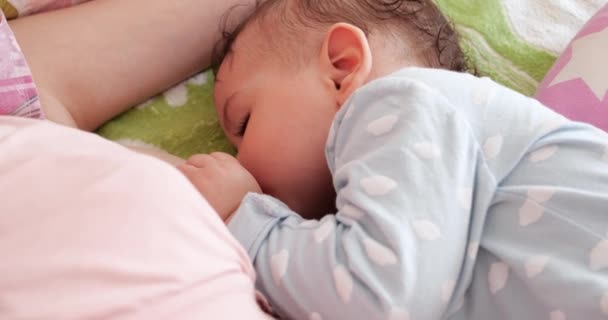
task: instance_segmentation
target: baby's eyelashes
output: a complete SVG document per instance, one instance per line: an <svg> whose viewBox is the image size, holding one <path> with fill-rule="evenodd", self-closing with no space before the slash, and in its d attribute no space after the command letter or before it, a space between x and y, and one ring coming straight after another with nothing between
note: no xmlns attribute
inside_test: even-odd
<svg viewBox="0 0 608 320"><path fill-rule="evenodd" d="M238 130L236 134L236 136L241 137L243 137L246 131L249 121L250 117L250 113L248 113L241 119L243 120L239 121Z"/></svg>

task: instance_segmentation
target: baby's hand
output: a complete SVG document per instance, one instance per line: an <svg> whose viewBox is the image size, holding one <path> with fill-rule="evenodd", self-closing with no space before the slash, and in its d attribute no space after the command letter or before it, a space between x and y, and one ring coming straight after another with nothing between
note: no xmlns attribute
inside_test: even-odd
<svg viewBox="0 0 608 320"><path fill-rule="evenodd" d="M249 192L261 193L261 189L255 179L238 161L238 160L229 154L216 152L211 154L198 154L191 157L184 163L177 167L191 182L219 214L223 221L227 221L239 205L244 196Z"/></svg>

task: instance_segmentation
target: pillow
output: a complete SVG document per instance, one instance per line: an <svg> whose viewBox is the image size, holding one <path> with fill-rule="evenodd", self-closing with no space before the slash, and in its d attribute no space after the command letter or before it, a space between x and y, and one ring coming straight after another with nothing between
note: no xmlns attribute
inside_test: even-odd
<svg viewBox="0 0 608 320"><path fill-rule="evenodd" d="M254 271L245 251L233 237L214 211L183 175L174 168L154 158L137 154L95 135L43 121L16 117L0 116L0 254L2 261L0 268L0 319L268 319L255 302Z"/></svg>
<svg viewBox="0 0 608 320"><path fill-rule="evenodd" d="M117 117L100 128L97 133L106 138L128 146L151 148L159 148L179 157L186 158L196 153L209 153L215 151L220 151L235 154L234 149L224 134L219 122L213 100L214 77L212 71L206 71L195 76L154 97Z"/></svg>
<svg viewBox="0 0 608 320"><path fill-rule="evenodd" d="M461 46L468 59L481 75L489 77L498 82L526 95L532 96L546 73L566 46L568 42L591 16L607 2L605 0L434 0L442 11L453 23L461 37Z"/></svg>
<svg viewBox="0 0 608 320"><path fill-rule="evenodd" d="M573 120L590 123L601 129L608 131L608 63L606 53L608 49L608 5L606 5L587 23L573 40L543 80L536 95L537 99L549 107Z"/></svg>

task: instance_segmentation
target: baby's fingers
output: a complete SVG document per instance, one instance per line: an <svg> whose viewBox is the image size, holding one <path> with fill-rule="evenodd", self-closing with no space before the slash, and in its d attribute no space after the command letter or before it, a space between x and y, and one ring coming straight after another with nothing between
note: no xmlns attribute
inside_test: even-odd
<svg viewBox="0 0 608 320"><path fill-rule="evenodd" d="M179 171L187 177L190 177L196 172L197 168L187 163L184 163L177 166L176 167Z"/></svg>
<svg viewBox="0 0 608 320"><path fill-rule="evenodd" d="M217 161L217 159L208 154L197 154L192 156L186 160L186 163L199 168L207 167Z"/></svg>
<svg viewBox="0 0 608 320"><path fill-rule="evenodd" d="M222 152L214 152L210 154L210 156L216 159L224 162L237 161L236 158L229 154Z"/></svg>

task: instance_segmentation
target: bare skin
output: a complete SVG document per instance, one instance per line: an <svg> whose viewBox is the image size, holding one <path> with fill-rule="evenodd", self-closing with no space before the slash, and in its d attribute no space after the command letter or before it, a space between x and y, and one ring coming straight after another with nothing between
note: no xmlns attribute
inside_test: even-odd
<svg viewBox="0 0 608 320"><path fill-rule="evenodd" d="M416 59L395 59L398 55L393 50L399 50L385 44L391 39L380 36L367 38L359 27L345 23L338 23L328 27L316 37L312 32L306 33L317 41L318 51L303 46L296 49L313 56L303 65L298 67L276 62L280 59L256 47L267 41L257 25L247 26L237 38L231 50L219 69L214 95L221 124L227 136L238 150L237 158L222 156L208 158L204 161L189 161L179 167L225 220L229 219L247 192L264 193L279 199L305 219L317 219L326 214L335 212L335 191L325 155L325 146L334 117L346 100L359 88L370 81L410 65L422 65ZM251 52L265 53L256 55Z"/></svg>
<svg viewBox="0 0 608 320"><path fill-rule="evenodd" d="M237 4L252 4L254 0L229 0L217 1L195 0L166 1L162 0L96 0L73 7L31 16L11 21L10 25L27 59L37 86L44 112L49 120L65 125L91 131L132 106L164 90L210 65L211 53L220 33L220 22L227 9ZM157 151L139 150L178 165L184 160Z"/></svg>

